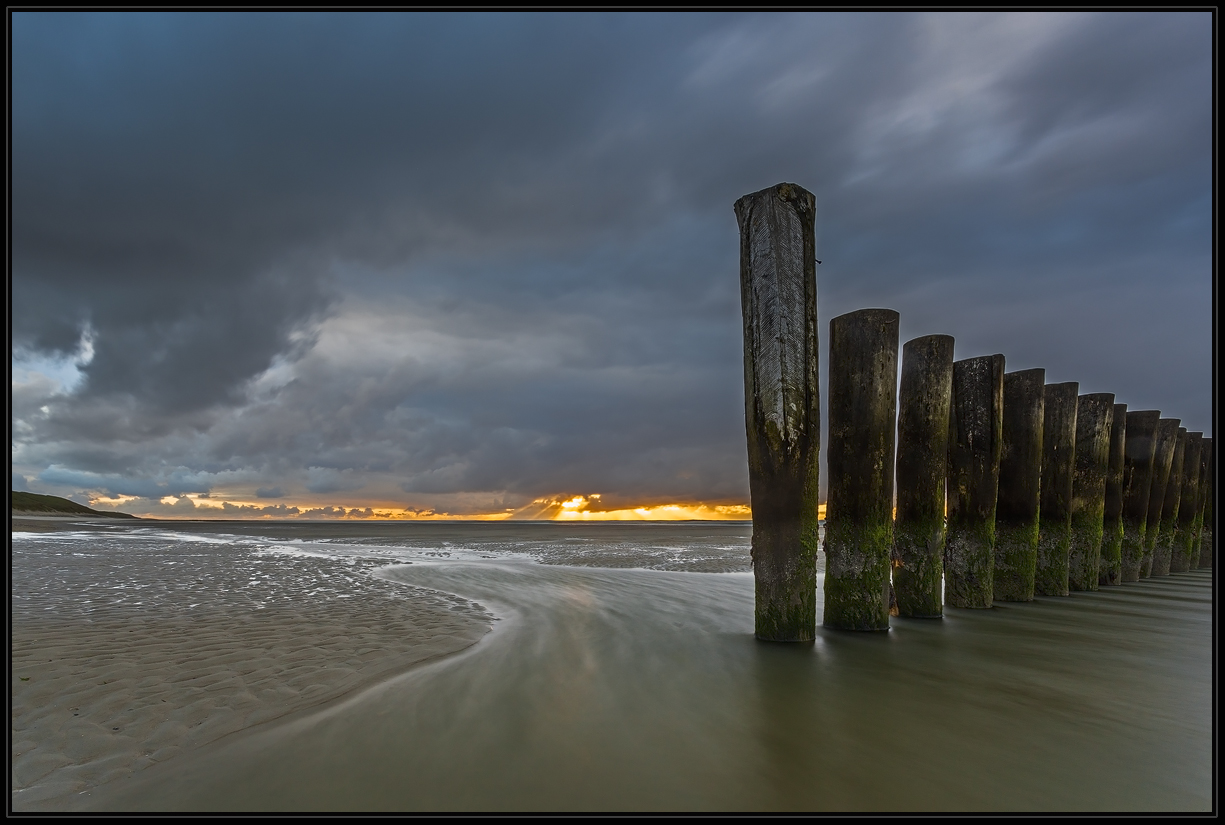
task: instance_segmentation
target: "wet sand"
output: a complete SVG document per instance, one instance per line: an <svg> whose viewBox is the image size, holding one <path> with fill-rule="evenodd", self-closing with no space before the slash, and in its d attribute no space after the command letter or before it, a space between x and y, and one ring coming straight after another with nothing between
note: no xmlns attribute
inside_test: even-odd
<svg viewBox="0 0 1225 825"><path fill-rule="evenodd" d="M752 636L752 575L688 573L692 548L715 570L733 566L748 549L733 539L737 528L500 526L311 527L301 545L233 535L236 526L210 525L196 532L92 527L69 539L14 536L14 618L32 640L14 677L14 777L27 780L12 802L18 811L432 811L618 810L939 811L1211 811L1213 800L1213 573L1205 570L982 611L949 609L943 620L894 620L889 633L820 632L811 647L758 643ZM392 566L367 534L382 531L394 557L414 562ZM669 569L608 569L609 560L667 565Z"/></svg>
<svg viewBox="0 0 1225 825"><path fill-rule="evenodd" d="M820 631L813 646L760 643L751 638L752 576L567 567L498 559L421 564L389 569L383 575L480 599L504 619L480 643L361 692L325 711L262 726L75 798L71 811L660 811L997 812L1210 811L1213 805L1211 575L1207 570L1088 593L982 610L951 611L944 620L899 620L887 634Z"/></svg>
<svg viewBox="0 0 1225 825"><path fill-rule="evenodd" d="M225 545L179 541L168 554L165 539L116 545L105 529L81 520L14 520L11 644L11 801L15 811L58 810L74 796L255 725L321 706L415 665L471 646L490 629L492 617L466 600L420 588L396 584L367 575L378 562L350 562L263 551L253 565L237 564ZM70 547L21 540L21 533L71 533L80 533Z"/></svg>

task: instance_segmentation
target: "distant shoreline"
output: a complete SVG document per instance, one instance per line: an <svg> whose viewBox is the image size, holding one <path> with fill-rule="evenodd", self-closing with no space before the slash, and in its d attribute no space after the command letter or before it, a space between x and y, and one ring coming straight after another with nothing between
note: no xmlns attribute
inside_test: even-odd
<svg viewBox="0 0 1225 825"><path fill-rule="evenodd" d="M12 517L94 518L113 519L138 519L138 517L127 513L98 511L79 503L57 496L11 490L10 505Z"/></svg>

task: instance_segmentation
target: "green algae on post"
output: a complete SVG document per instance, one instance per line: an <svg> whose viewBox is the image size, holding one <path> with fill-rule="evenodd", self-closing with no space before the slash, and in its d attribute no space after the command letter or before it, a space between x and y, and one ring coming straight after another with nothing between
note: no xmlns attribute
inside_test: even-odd
<svg viewBox="0 0 1225 825"><path fill-rule="evenodd" d="M953 364L947 491L948 522L944 558L946 604L954 607L983 609L992 607L996 512L1002 440L1004 355L997 354L958 361Z"/></svg>
<svg viewBox="0 0 1225 825"><path fill-rule="evenodd" d="M892 561L892 580L899 617L938 618L942 616L942 590L947 464L954 339L946 335L931 335L911 340L904 345L898 403L896 477L897 488Z"/></svg>
<svg viewBox="0 0 1225 825"><path fill-rule="evenodd" d="M1152 483L1157 427L1161 411L1127 411L1123 485L1123 539L1121 547L1121 582L1139 582L1149 507L1149 491Z"/></svg>
<svg viewBox="0 0 1225 825"><path fill-rule="evenodd" d="M1177 517L1182 489L1183 462L1188 441L1187 428L1179 427L1176 433L1169 473L1162 501L1159 533L1154 546L1151 576L1164 576L1174 572L1185 572L1185 567L1179 570L1180 562L1173 558L1175 552L1175 535L1177 527Z"/></svg>
<svg viewBox="0 0 1225 825"><path fill-rule="evenodd" d="M1178 437L1179 419L1163 418L1159 420L1155 438L1155 447L1144 543L1139 576L1144 579L1151 576L1154 557L1161 533L1162 521L1162 513L1169 476Z"/></svg>
<svg viewBox="0 0 1225 825"><path fill-rule="evenodd" d="M1078 398L1071 512L1071 536L1068 586L1070 591L1094 591L1098 589L1105 524L1104 514L1114 409L1114 395L1110 393L1083 394Z"/></svg>
<svg viewBox="0 0 1225 825"><path fill-rule="evenodd" d="M1122 515L1123 509L1123 487L1127 417L1127 404L1115 404L1110 432L1109 460L1106 481L1103 520L1103 538L1098 576L1099 586L1119 585L1122 581L1122 550L1124 531Z"/></svg>
<svg viewBox="0 0 1225 825"><path fill-rule="evenodd" d="M1004 398L1001 459L997 501L994 582L994 599L1002 601L1029 601L1033 600L1039 530L1040 492L1044 413L1044 368L1005 373L1003 385Z"/></svg>
<svg viewBox="0 0 1225 825"><path fill-rule="evenodd" d="M1065 596L1069 594L1069 557L1071 541L1071 520L1078 395L1079 385L1076 381L1046 385L1044 390L1043 451L1041 471L1039 533L1035 572L1035 594L1051 596Z"/></svg>
<svg viewBox="0 0 1225 825"><path fill-rule="evenodd" d="M740 271L744 343L745 412L753 533L751 550L755 584L755 635L762 640L811 642L815 637L820 425L815 259L815 195L796 185L784 183L737 199L734 207L740 229Z"/></svg>
<svg viewBox="0 0 1225 825"><path fill-rule="evenodd" d="M890 309L864 309L834 318L830 323L828 468L829 478L825 532L824 627L851 630L888 630L890 583L889 567L893 541L893 491L899 314Z"/></svg>

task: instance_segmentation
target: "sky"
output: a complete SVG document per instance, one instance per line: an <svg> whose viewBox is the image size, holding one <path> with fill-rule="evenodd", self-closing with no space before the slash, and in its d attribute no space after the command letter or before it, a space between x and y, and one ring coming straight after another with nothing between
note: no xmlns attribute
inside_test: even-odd
<svg viewBox="0 0 1225 825"><path fill-rule="evenodd" d="M159 517L664 517L747 518L748 497L736 198L786 180L817 196L818 326L824 356L830 318L869 306L899 311L902 341L936 332L956 338L955 359L1003 352L1008 371L1044 367L1048 383L1079 381L1081 393L1112 392L1131 409L1154 409L1212 435L1212 30L1211 12L658 14L284 13L20 13L10 14L12 489L60 495L97 507Z"/></svg>

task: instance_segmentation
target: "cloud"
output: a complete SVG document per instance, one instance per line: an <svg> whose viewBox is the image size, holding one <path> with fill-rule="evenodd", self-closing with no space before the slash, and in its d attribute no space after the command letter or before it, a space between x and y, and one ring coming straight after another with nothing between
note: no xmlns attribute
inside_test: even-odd
<svg viewBox="0 0 1225 825"><path fill-rule="evenodd" d="M122 475L104 475L73 470L53 465L38 475L38 481L46 485L75 486L116 496L131 496L156 500L169 496L181 497L186 493L206 492L209 488L208 482L193 478L192 474L181 471L172 472L162 480L147 478L134 478Z"/></svg>
<svg viewBox="0 0 1225 825"><path fill-rule="evenodd" d="M345 507L339 507L327 506L325 507L308 509L300 513L300 516L305 519L337 519L344 518L347 514Z"/></svg>
<svg viewBox="0 0 1225 825"><path fill-rule="evenodd" d="M503 512L559 496L598 491L609 508L679 501L746 501L737 237L731 205L739 195L790 179L818 194L819 323L866 305L899 310L904 338L939 332L956 336L959 357L990 353L1179 417L1211 432L1212 44L1208 13L1094 14L331 15L14 15L12 54L13 348L25 366L13 385L13 471L52 490L292 498L305 489L311 510L393 503L437 513Z"/></svg>
<svg viewBox="0 0 1225 825"><path fill-rule="evenodd" d="M207 509L198 507L190 497L180 496L168 503L157 497L140 497L127 499L120 502L91 501L91 497L82 494L79 498L73 498L96 510L106 512L120 512L141 517L158 518L195 518L206 517L211 513Z"/></svg>
<svg viewBox="0 0 1225 825"><path fill-rule="evenodd" d="M281 518L298 516L302 513L298 507L281 504L261 506L249 505L236 505L227 501L222 503L221 510L225 517L232 518L261 517L276 517Z"/></svg>
<svg viewBox="0 0 1225 825"><path fill-rule="evenodd" d="M307 479L306 486L307 490L313 493L328 493L358 490L365 486L365 481L357 476L352 470L344 471L329 467L322 467L312 466L307 468Z"/></svg>

